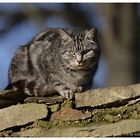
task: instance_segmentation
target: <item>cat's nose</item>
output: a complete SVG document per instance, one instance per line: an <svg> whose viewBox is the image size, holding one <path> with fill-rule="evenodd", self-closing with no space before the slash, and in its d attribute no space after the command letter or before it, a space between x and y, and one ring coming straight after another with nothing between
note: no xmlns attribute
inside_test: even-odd
<svg viewBox="0 0 140 140"><path fill-rule="evenodd" d="M76 55L76 61L80 64L82 61L82 55L78 55L80 54Z"/></svg>

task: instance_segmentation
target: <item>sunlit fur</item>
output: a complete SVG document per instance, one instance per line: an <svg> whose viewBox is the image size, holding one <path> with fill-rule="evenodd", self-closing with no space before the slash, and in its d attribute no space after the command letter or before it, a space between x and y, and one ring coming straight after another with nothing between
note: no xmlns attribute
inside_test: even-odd
<svg viewBox="0 0 140 140"><path fill-rule="evenodd" d="M95 28L88 30L78 30L56 29L48 29L40 33L36 36L26 45L20 48L16 53L11 63L9 70L9 81L13 88L17 90L23 90L27 95L32 96L47 96L52 95L58 93L65 99L69 99L73 98L75 92L81 92L91 87L93 77L96 71L100 54L100 48L97 39L97 32Z"/></svg>

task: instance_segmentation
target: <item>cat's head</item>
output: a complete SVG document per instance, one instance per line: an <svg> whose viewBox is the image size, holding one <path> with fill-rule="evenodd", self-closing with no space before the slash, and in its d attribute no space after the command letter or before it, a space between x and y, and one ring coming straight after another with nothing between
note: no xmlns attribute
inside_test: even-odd
<svg viewBox="0 0 140 140"><path fill-rule="evenodd" d="M97 30L94 28L90 29L92 30L78 31L66 30L58 29L60 35L61 43L60 52L61 59L63 62L65 67L69 68L70 69L77 70L81 70L92 69L94 65L95 65L99 62L98 61L100 54L100 50L97 39Z"/></svg>

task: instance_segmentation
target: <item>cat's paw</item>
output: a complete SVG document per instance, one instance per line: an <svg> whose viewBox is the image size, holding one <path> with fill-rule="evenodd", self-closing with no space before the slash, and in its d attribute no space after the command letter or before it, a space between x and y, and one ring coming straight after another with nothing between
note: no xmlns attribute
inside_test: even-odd
<svg viewBox="0 0 140 140"><path fill-rule="evenodd" d="M65 99L72 99L74 96L74 92L71 90L64 90L60 92L60 95Z"/></svg>

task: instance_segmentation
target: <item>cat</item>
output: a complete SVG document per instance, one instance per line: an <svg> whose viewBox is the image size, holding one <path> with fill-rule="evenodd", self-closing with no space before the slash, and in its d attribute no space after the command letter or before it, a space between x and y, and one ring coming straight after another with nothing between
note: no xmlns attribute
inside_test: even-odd
<svg viewBox="0 0 140 140"><path fill-rule="evenodd" d="M73 99L75 92L81 92L90 88L92 84L92 79L95 73L97 68L100 55L100 47L97 38L97 29L93 28L89 30L73 30L58 28L48 28L47 30L40 33L36 36L26 45L19 48L11 62L9 69L9 81L11 86L13 90L21 90L29 96L50 96L58 93L65 99Z"/></svg>

